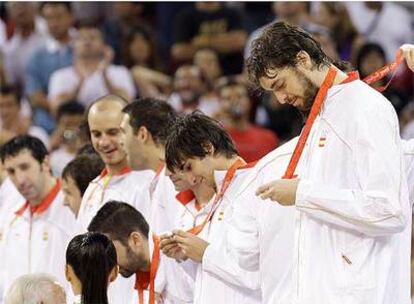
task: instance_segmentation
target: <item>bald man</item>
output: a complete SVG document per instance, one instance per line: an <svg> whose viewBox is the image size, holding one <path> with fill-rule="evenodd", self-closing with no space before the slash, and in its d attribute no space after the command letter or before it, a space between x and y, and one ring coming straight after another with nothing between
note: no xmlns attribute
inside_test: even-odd
<svg viewBox="0 0 414 304"><path fill-rule="evenodd" d="M114 95L108 95L97 100L91 105L87 112L87 123L89 134L93 147L103 160L105 167L101 174L90 183L83 196L77 220L79 232L85 232L91 220L102 206L110 200L114 200L126 202L134 207L143 214L146 219L149 219L150 207L150 203L149 190L151 182L155 175L152 170L133 171L128 165L128 159L127 154L121 143L122 135L120 129L120 125L124 115L122 110L128 102L122 98ZM110 303L131 303L135 294L133 289L134 283L133 279L118 278L111 286L109 290Z"/></svg>

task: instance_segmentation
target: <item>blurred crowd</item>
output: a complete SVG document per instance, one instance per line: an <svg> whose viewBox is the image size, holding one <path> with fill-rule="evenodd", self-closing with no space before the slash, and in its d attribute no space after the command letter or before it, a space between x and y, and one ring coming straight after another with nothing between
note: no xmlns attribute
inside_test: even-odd
<svg viewBox="0 0 414 304"><path fill-rule="evenodd" d="M223 2L171 3L109 2L103 3L67 2L2 2L0 6L0 84L0 145L18 134L31 134L41 139L52 153L51 158L54 173L59 175L64 167L74 156L85 140L78 131L85 110L92 101L104 95L115 94L130 100L139 97L155 97L167 100L178 112L189 113L197 109L219 120L231 135L244 159L248 161L256 160L299 133L303 123L300 113L290 107L278 104L270 94L251 90L244 74L243 61L249 56L251 44L269 22L282 20L302 27L313 34L327 54L336 61L348 61L348 70L357 69L361 79L394 59L399 46L413 41L412 15L409 9L398 3L378 2L299 2L227 3ZM395 74L385 94L395 108L400 118L402 138L409 138L414 135L413 74L403 65ZM385 85L387 79L375 85Z"/></svg>

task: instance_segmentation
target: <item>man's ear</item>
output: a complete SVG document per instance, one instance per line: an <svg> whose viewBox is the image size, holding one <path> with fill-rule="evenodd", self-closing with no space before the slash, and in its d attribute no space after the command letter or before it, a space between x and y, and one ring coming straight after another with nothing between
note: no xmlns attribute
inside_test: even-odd
<svg viewBox="0 0 414 304"><path fill-rule="evenodd" d="M50 163L50 159L49 155L46 155L41 164L42 171L48 172L52 172L51 166Z"/></svg>
<svg viewBox="0 0 414 304"><path fill-rule="evenodd" d="M117 264L111 271L109 277L109 281L110 283L116 280L117 277L119 272L119 267Z"/></svg>
<svg viewBox="0 0 414 304"><path fill-rule="evenodd" d="M216 153L215 152L214 146L210 143L205 143L204 145L203 143L203 148L205 152L207 155L208 156L212 156Z"/></svg>
<svg viewBox="0 0 414 304"><path fill-rule="evenodd" d="M297 53L296 58L297 64L299 68L304 68L308 70L312 69L313 65L313 63L309 55L306 51L302 50Z"/></svg>
<svg viewBox="0 0 414 304"><path fill-rule="evenodd" d="M128 240L128 244L131 248L135 250L137 248L141 247L143 243L143 236L137 231L133 231L129 236Z"/></svg>
<svg viewBox="0 0 414 304"><path fill-rule="evenodd" d="M136 135L141 142L146 142L148 139L150 135L150 134L145 126L141 126L138 130L137 134Z"/></svg>
<svg viewBox="0 0 414 304"><path fill-rule="evenodd" d="M65 276L67 281L70 282L71 282L72 278L72 272L71 274L72 269L70 269L70 267L67 263L65 266Z"/></svg>

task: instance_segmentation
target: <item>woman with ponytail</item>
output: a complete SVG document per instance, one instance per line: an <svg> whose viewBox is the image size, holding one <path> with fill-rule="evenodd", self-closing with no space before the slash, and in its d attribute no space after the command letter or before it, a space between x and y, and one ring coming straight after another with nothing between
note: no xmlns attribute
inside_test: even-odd
<svg viewBox="0 0 414 304"><path fill-rule="evenodd" d="M115 280L118 274L117 257L115 248L111 240L104 235L99 233L89 233L91 232L75 236L70 242L67 248L66 255L66 278L71 283L73 291L76 296L75 304L108 304L108 300L107 291L109 284Z"/></svg>

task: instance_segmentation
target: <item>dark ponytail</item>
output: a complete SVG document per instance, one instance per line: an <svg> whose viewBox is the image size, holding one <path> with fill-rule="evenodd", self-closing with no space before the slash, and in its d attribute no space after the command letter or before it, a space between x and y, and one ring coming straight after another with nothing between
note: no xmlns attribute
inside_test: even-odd
<svg viewBox="0 0 414 304"><path fill-rule="evenodd" d="M107 290L108 286L108 279L112 270L117 264L116 250L111 240L101 233L87 233L75 236L70 242L67 248L66 255L66 263L71 266L82 285L82 293L81 298L82 304L108 304Z"/></svg>

